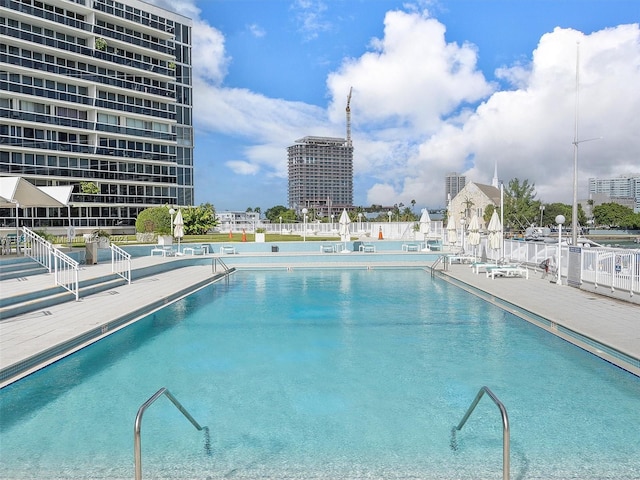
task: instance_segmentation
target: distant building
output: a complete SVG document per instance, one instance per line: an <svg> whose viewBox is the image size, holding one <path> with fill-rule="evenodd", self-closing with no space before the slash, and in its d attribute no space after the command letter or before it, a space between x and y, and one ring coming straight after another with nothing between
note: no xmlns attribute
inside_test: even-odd
<svg viewBox="0 0 640 480"><path fill-rule="evenodd" d="M0 24L2 35L0 48L0 175L23 177L36 186L73 186L69 208L23 208L20 224L32 228L66 227L70 218L73 225L88 230L99 228L133 231L138 213L147 207L194 205L194 136L192 122L192 67L191 63L192 23L190 19L139 0L7 1L0 2ZM14 216L3 211L9 225Z"/></svg>
<svg viewBox="0 0 640 480"><path fill-rule="evenodd" d="M604 203L618 203L631 208L637 213L640 212L640 174L634 174L630 175L623 175L613 178L589 178L589 198L594 201L594 206Z"/></svg>
<svg viewBox="0 0 640 480"><path fill-rule="evenodd" d="M353 147L346 139L340 138L308 136L298 140L292 145L287 148L288 160L288 205L299 214L303 208L314 210L319 216L327 216L335 214L344 208L349 209L353 203Z"/></svg>
<svg viewBox="0 0 640 480"><path fill-rule="evenodd" d="M256 212L236 211L224 211L222 212L216 212L216 218L218 222L216 229L222 232L237 231L244 229L249 232L253 232L257 228L260 223L260 213Z"/></svg>
<svg viewBox="0 0 640 480"><path fill-rule="evenodd" d="M454 172L447 175L445 179L445 205L448 205L451 200L463 189L466 183L466 177L458 174Z"/></svg>
<svg viewBox="0 0 640 480"><path fill-rule="evenodd" d="M458 194L451 200L448 211L449 215L453 215L457 223L464 219L467 226L473 216L477 214L479 222L480 229L486 229L486 225L483 217L486 209L489 205L496 207L500 207L500 189L493 186L470 182L462 188Z"/></svg>

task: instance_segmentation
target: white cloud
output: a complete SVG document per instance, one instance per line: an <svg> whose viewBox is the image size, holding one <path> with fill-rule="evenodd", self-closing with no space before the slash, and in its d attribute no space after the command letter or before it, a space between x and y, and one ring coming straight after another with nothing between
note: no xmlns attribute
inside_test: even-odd
<svg viewBox="0 0 640 480"><path fill-rule="evenodd" d="M236 173L250 175L262 174L286 177L286 147L292 140L307 135L335 136L344 131L346 98L350 87L354 89L351 105L357 184L367 187L366 202L386 204L417 202L418 206L436 207L444 205L444 177L451 172L465 173L468 180L490 184L497 161L500 179L507 181L515 177L534 183L540 200L570 202L572 194L573 146L575 108L576 42L580 41L579 140L603 136L602 140L579 143L579 196L585 197L588 177L611 176L640 171L640 42L639 24L623 25L586 35L573 30L559 28L542 36L528 63L522 61L495 71L496 79L510 84L503 90L482 75L476 64L478 52L474 45L446 43L445 26L425 13L394 11L386 14L383 37L373 40L368 50L358 57L345 59L341 67L326 79L331 100L327 108L267 97L247 90L224 87L227 59L224 49L224 38L217 30L196 19L194 27L194 120L199 132L240 138L247 146L241 155L225 164ZM322 12L322 4L300 0L299 10ZM192 2L183 2L183 9L194 8Z"/></svg>
<svg viewBox="0 0 640 480"><path fill-rule="evenodd" d="M331 30L332 27L329 21L325 18L324 14L328 8L322 0L296 0L291 7L295 14L296 19L298 23L298 28L306 40L312 40L318 37L320 33Z"/></svg>
<svg viewBox="0 0 640 480"><path fill-rule="evenodd" d="M243 175L256 175L259 171L259 166L245 161L239 161L229 161L225 162L225 166L226 166L235 173Z"/></svg>
<svg viewBox="0 0 640 480"><path fill-rule="evenodd" d="M438 206L444 203L444 176L451 171L466 174L468 181L491 184L496 161L500 178L506 182L515 177L535 183L538 197L544 201L570 201L572 195L573 145L575 110L576 42L580 40L579 140L603 136L602 140L579 143L579 196L585 198L588 177L611 176L640 170L640 89L640 36L637 24L606 29L586 36L574 30L560 28L543 36L528 65L519 64L496 72L500 79L512 81L511 90L495 91L475 68L475 48L444 43L444 26L435 20L416 14L392 12L385 18L385 37L374 42L375 51L347 61L327 82L335 100L330 108L331 119L337 122L342 113L341 103L348 86L353 85L352 116L354 139L356 157L356 173L387 179L369 188L367 203L385 203L391 191L396 192L396 202L416 199L419 205ZM369 130L365 138L359 130Z"/></svg>
<svg viewBox="0 0 640 480"><path fill-rule="evenodd" d="M266 32L262 27L257 24L254 23L247 26L247 27L249 31L254 37L259 38L266 36Z"/></svg>

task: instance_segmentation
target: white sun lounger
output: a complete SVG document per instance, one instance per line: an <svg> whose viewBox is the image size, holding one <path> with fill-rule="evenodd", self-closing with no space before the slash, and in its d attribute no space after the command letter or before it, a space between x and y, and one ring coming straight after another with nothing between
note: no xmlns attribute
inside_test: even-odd
<svg viewBox="0 0 640 480"><path fill-rule="evenodd" d="M486 267L486 274L487 278L491 277L494 280L496 276L511 277L523 277L527 279L529 278L529 273L528 269L518 266L499 266L495 267Z"/></svg>

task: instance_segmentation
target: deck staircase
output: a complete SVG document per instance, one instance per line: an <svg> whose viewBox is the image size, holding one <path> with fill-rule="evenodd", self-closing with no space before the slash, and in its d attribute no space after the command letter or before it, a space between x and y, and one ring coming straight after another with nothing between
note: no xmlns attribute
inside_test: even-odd
<svg viewBox="0 0 640 480"><path fill-rule="evenodd" d="M60 286L53 285L32 292L10 296L3 294L0 298L0 320L4 320L18 315L43 310L51 306L75 300L74 294ZM31 278L42 275L51 276L46 268L27 257L16 257L0 261L0 292L2 288L2 283L13 281L23 281L28 282ZM128 282L116 273L98 278L93 278L78 282L81 297L107 291Z"/></svg>

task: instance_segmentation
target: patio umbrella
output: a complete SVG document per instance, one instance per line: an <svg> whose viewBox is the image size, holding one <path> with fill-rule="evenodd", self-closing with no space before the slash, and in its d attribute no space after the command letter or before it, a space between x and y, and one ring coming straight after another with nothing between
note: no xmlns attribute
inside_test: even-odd
<svg viewBox="0 0 640 480"><path fill-rule="evenodd" d="M180 240L184 235L184 223L182 214L180 209L178 211L173 222L174 226L174 235L178 240L178 253L180 253Z"/></svg>
<svg viewBox="0 0 640 480"><path fill-rule="evenodd" d="M423 209L422 214L419 221L419 230L423 235L423 239L426 240L427 236L430 232L431 220L427 209Z"/></svg>
<svg viewBox="0 0 640 480"><path fill-rule="evenodd" d="M457 232L455 219L453 215L450 215L448 219L447 228L446 227L447 233L448 244L455 244L457 241Z"/></svg>
<svg viewBox="0 0 640 480"><path fill-rule="evenodd" d="M480 243L479 221L477 215L474 214L469 224L468 229L468 234L467 243L473 247L474 252L474 256L477 256L476 251L477 253L477 247Z"/></svg>
<svg viewBox="0 0 640 480"><path fill-rule="evenodd" d="M489 223L488 228L489 235L488 236L489 245L490 249L495 250L500 250L502 242L502 228L500 220L496 210L494 210L493 214Z"/></svg>
<svg viewBox="0 0 640 480"><path fill-rule="evenodd" d="M350 225L351 221L347 212L344 208L339 220L339 231L341 239L346 244L350 239ZM341 251L347 251L345 244L345 248Z"/></svg>

